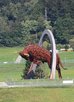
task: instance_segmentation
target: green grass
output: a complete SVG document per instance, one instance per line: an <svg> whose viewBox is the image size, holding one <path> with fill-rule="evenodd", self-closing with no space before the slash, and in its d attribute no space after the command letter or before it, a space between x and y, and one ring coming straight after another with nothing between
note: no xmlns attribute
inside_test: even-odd
<svg viewBox="0 0 74 102"><path fill-rule="evenodd" d="M24 65L22 64L18 65L20 64L15 65L17 64L3 64L5 65L1 65L0 68L0 81L20 81L22 77L21 76L23 72L23 69Z"/></svg>
<svg viewBox="0 0 74 102"><path fill-rule="evenodd" d="M22 64L14 64L15 61L18 55L18 52L22 50L22 48L16 47L12 48L0 48L0 81L11 81L9 80L14 81L15 81L19 80L17 81L21 80L21 77L23 70L25 64L24 63ZM3 64L3 62L10 62L7 64Z"/></svg>
<svg viewBox="0 0 74 102"><path fill-rule="evenodd" d="M67 87L61 88L47 88L49 87L45 88L42 87L38 88L31 88L33 87L29 88L29 87L27 88L0 88L0 102L74 102L74 87L69 87L65 88ZM18 82L23 81L30 81L28 80L21 80L21 76L23 72L23 70L25 66L25 64L23 63L19 64L15 64L11 63L7 64L0 63L0 81L20 81ZM71 60L74 60L74 52L60 52L60 55L62 60L65 67L69 69L67 70L63 70L62 68L62 73L63 79L74 79L74 62L71 62ZM18 52L23 49L22 48L18 48L17 47L13 48L0 48L0 62L6 62L6 61L10 62L14 62L16 59L18 55ZM49 73L49 69L47 64L43 64L45 65L42 65L43 69L44 69L46 74L46 78L48 78ZM57 72L56 73L56 79L58 79ZM34 81L36 81L35 79Z"/></svg>
<svg viewBox="0 0 74 102"><path fill-rule="evenodd" d="M61 55L62 60L70 60L68 59L73 60L74 60L74 52L73 51L71 52L63 51L65 52L60 52L60 57Z"/></svg>
<svg viewBox="0 0 74 102"><path fill-rule="evenodd" d="M68 78L73 78L74 80L74 52L61 52L60 55L62 61L65 68L67 68L67 70L62 70L62 73L63 77L67 79Z"/></svg>
<svg viewBox="0 0 74 102"><path fill-rule="evenodd" d="M22 79L21 75L23 74L23 70L25 66L25 64L24 63L18 64L11 63L7 64L0 63L0 81L21 81L21 77ZM74 60L74 52L60 52L61 60L62 60L64 65L68 70L63 70L62 68L62 73L63 79L74 79L74 62L70 62ZM19 47L15 47L13 48L0 48L0 62L8 62L6 61L11 62L15 62L16 59L18 55L18 52L22 50L24 48ZM47 79L50 73L49 69L47 64L43 64L42 67L44 69L46 76ZM56 73L56 77L58 80L57 71ZM24 61L25 63L25 60Z"/></svg>
<svg viewBox="0 0 74 102"><path fill-rule="evenodd" d="M0 102L74 102L74 88L70 87L72 88L10 88L0 89Z"/></svg>
<svg viewBox="0 0 74 102"><path fill-rule="evenodd" d="M9 48L5 47L4 48L0 48L0 62L7 61L15 61L17 56L18 56L18 52L21 51L22 48L18 47L11 48L7 47Z"/></svg>

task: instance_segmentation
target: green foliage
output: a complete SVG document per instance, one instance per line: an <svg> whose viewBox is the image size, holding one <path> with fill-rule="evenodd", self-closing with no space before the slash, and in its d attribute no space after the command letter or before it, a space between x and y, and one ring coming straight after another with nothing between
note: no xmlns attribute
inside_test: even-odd
<svg viewBox="0 0 74 102"><path fill-rule="evenodd" d="M25 66L25 70L24 68L22 77L23 79L27 79L27 76L31 63L30 61L26 61Z"/></svg>
<svg viewBox="0 0 74 102"><path fill-rule="evenodd" d="M0 46L14 46L25 45L29 42L34 42L38 43L38 42L43 31L47 28L52 30L53 32L57 43L65 44L69 43L69 41L72 37L74 33L74 5L74 1L72 0L53 0L0 0Z"/></svg>
<svg viewBox="0 0 74 102"><path fill-rule="evenodd" d="M67 16L63 18L64 17L59 17L56 21L55 27L56 31L56 35L55 35L57 38L57 42L59 42L63 44L65 44L69 43L69 39L71 38L71 34L73 33L74 24L72 23L74 22L72 18L68 15Z"/></svg>
<svg viewBox="0 0 74 102"><path fill-rule="evenodd" d="M28 34L32 34L31 33L33 34L34 32L35 34L38 28L38 22L35 20L26 20L24 23L24 21L21 23L23 31L22 29L22 33L26 35Z"/></svg>
<svg viewBox="0 0 74 102"><path fill-rule="evenodd" d="M61 44L57 44L56 48L59 50L62 48L64 48L64 45Z"/></svg>
<svg viewBox="0 0 74 102"><path fill-rule="evenodd" d="M44 73L41 67L37 66L35 73L34 74L34 78L33 76L34 79L43 78L45 77ZM27 75L30 67L31 66L31 62L30 61L26 61L25 66L25 70L24 68L22 77L23 79L27 79Z"/></svg>
<svg viewBox="0 0 74 102"><path fill-rule="evenodd" d="M65 48L66 52L69 48L70 47L66 44L64 48Z"/></svg>
<svg viewBox="0 0 74 102"><path fill-rule="evenodd" d="M35 73L35 79L40 79L45 77L45 74L42 68L40 67L42 66L37 66Z"/></svg>
<svg viewBox="0 0 74 102"><path fill-rule="evenodd" d="M69 42L70 45L73 49L74 51L74 39L70 39Z"/></svg>
<svg viewBox="0 0 74 102"><path fill-rule="evenodd" d="M52 48L51 47L47 41L44 41L42 47L48 50Z"/></svg>

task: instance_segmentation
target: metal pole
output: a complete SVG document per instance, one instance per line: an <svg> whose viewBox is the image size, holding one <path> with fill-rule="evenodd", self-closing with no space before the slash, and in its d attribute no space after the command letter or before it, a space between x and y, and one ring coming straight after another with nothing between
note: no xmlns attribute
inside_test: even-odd
<svg viewBox="0 0 74 102"><path fill-rule="evenodd" d="M47 34L50 40L52 47L52 66L51 70L50 79L55 79L55 75L56 67L56 46L53 34L51 31L52 30L46 29L42 34L42 35L39 42L39 46L42 46L42 41L44 36Z"/></svg>

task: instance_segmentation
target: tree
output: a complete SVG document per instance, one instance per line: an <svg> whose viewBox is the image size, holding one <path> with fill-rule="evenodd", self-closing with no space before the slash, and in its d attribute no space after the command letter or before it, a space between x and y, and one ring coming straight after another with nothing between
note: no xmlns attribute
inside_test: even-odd
<svg viewBox="0 0 74 102"><path fill-rule="evenodd" d="M68 47L67 43L64 47L66 51L69 49L69 45Z"/></svg>
<svg viewBox="0 0 74 102"><path fill-rule="evenodd" d="M73 49L74 51L74 38L72 39L70 39L69 42L70 45Z"/></svg>
<svg viewBox="0 0 74 102"><path fill-rule="evenodd" d="M4 32L8 32L9 31L9 27L7 22L7 18L1 17L0 18L0 33Z"/></svg>
<svg viewBox="0 0 74 102"><path fill-rule="evenodd" d="M64 17L60 17L56 20L54 28L56 30L56 34L55 37L57 38L57 42L62 43L60 44L65 44L69 43L69 40L73 31L74 26L73 21L73 19L69 16L71 15L67 15L63 18Z"/></svg>
<svg viewBox="0 0 74 102"><path fill-rule="evenodd" d="M52 29L57 43L65 44L69 43L69 39L71 39L74 33L74 0L0 0L0 41L3 46L8 46L9 42L14 42L9 44L11 44L11 47L13 43L13 46L18 45L23 45L27 43L29 41L33 41L33 40L33 36L35 40L34 41L35 42L39 41L39 39L41 35L44 30L44 29L49 28L47 29ZM3 41L5 42L4 44L3 42ZM6 42L8 43L6 44L5 44ZM10 37L7 37L8 36Z"/></svg>
<svg viewBox="0 0 74 102"><path fill-rule="evenodd" d="M39 78L44 78L45 76L44 72L41 67L37 66L36 71L35 69L35 73L33 72L32 74L34 75L29 77L30 78L36 79ZM24 68L22 77L23 79L27 79L28 77L28 71L30 67L31 63L30 61L26 61L25 66L25 70Z"/></svg>
<svg viewBox="0 0 74 102"><path fill-rule="evenodd" d="M27 21L22 21L21 23L22 29L22 33L24 41L27 41L27 43L30 42L35 42L37 38L38 35L37 34L39 26L38 27L38 22L35 20L25 20ZM33 37L32 39L33 35L35 35L35 36L34 40Z"/></svg>
<svg viewBox="0 0 74 102"><path fill-rule="evenodd" d="M26 61L25 66L25 70L24 68L22 77L23 79L27 79L27 74L30 67L31 63L30 61Z"/></svg>

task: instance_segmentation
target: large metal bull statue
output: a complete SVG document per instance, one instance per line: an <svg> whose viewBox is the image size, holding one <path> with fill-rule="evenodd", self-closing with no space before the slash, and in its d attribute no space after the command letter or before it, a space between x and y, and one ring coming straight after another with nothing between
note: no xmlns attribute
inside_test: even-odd
<svg viewBox="0 0 74 102"><path fill-rule="evenodd" d="M44 62L42 63L47 62L50 69L51 69L52 59L52 53L45 49L39 46L34 44L31 44L29 45L25 48L24 49L23 51L19 52L19 53L21 56L22 57L27 60L28 60L34 63L35 64L39 65L41 61L42 62ZM60 60L60 58L58 54L56 54L56 70L58 71L58 75L60 79L62 78L60 66L63 68L63 66Z"/></svg>

